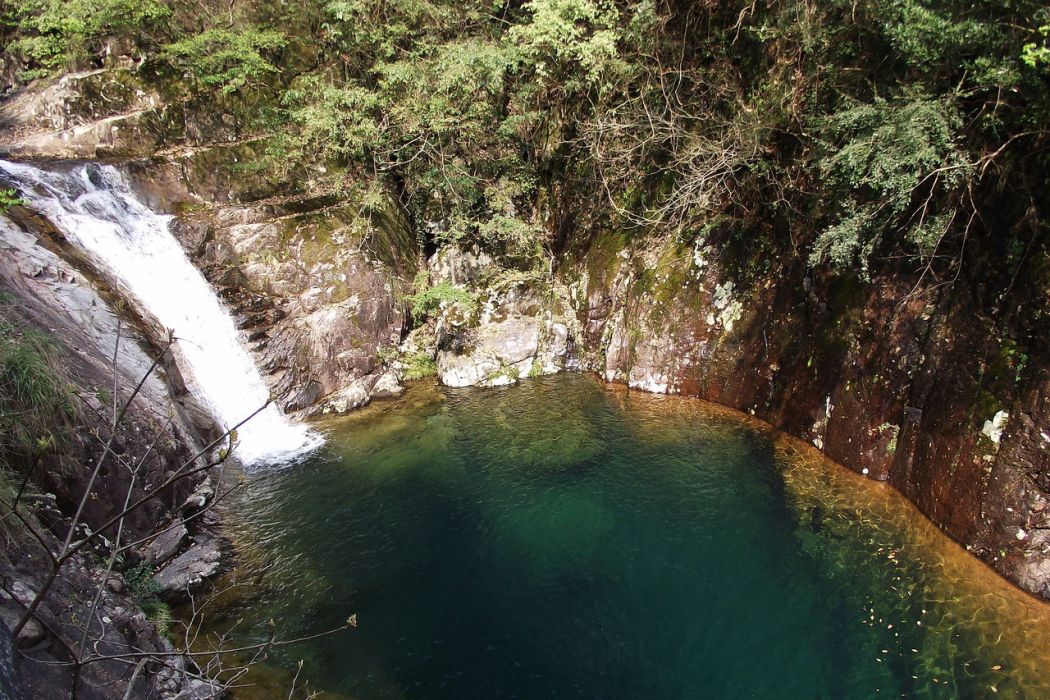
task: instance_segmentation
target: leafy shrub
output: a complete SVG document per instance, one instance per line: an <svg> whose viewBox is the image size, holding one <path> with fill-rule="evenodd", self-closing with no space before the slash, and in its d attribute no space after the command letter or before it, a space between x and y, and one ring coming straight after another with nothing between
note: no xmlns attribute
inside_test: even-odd
<svg viewBox="0 0 1050 700"><path fill-rule="evenodd" d="M922 96L892 102L879 99L871 103L855 104L822 120L823 131L831 140L826 157L819 167L829 189L838 195L838 220L818 236L810 260L815 265L828 258L837 269L847 269L859 263L866 271L871 254L887 231L903 228L905 239L923 255L929 255L953 219L953 210L929 209L931 196L953 191L965 182L969 167L957 144L961 120L951 101Z"/></svg>
<svg viewBox="0 0 1050 700"><path fill-rule="evenodd" d="M454 285L447 281L443 281L435 286L427 287L425 273L421 273L416 279L415 284L416 292L408 297L413 317L418 321L430 316L444 306L458 305L469 313L473 313L477 307L477 301L465 288Z"/></svg>
<svg viewBox="0 0 1050 700"><path fill-rule="evenodd" d="M436 375L436 364L434 358L425 352L417 352L400 358L403 365L403 377L407 380L417 380Z"/></svg>
<svg viewBox="0 0 1050 700"><path fill-rule="evenodd" d="M1038 31L1041 37L1041 41L1037 42L1030 42L1025 44L1022 49L1022 59L1026 65L1033 68L1046 67L1050 67L1050 45L1047 44L1050 39L1050 24L1045 24L1040 27Z"/></svg>
<svg viewBox="0 0 1050 700"><path fill-rule="evenodd" d="M15 6L17 37L8 48L29 64L29 69L23 73L23 77L29 79L46 75L64 68L76 68L92 62L101 53L103 41L107 38L128 38L138 44L153 44L153 36L170 16L171 10L161 0L21 0Z"/></svg>
<svg viewBox="0 0 1050 700"><path fill-rule="evenodd" d="M341 87L323 80L318 76L306 76L285 92L282 102L289 111L290 123L295 126L293 141L284 146L297 152L321 154L325 159L348 160L365 158L378 143L381 135L380 128L375 117L379 104L379 98L375 93L352 83Z"/></svg>
<svg viewBox="0 0 1050 700"><path fill-rule="evenodd" d="M10 207L23 205L26 202L20 198L16 190L12 189L2 189L0 192L0 214L5 214Z"/></svg>
<svg viewBox="0 0 1050 700"><path fill-rule="evenodd" d="M160 588L152 569L148 564L143 563L124 572L124 580L132 598L156 627L161 634L167 634L173 619L173 615L168 605L159 598Z"/></svg>
<svg viewBox="0 0 1050 700"><path fill-rule="evenodd" d="M218 89L228 95L248 86L256 86L269 74L277 73L278 69L268 57L281 49L286 44L286 37L278 31L250 27L238 30L212 28L165 46L162 55L168 62L187 73L197 87L205 89Z"/></svg>
<svg viewBox="0 0 1050 700"><path fill-rule="evenodd" d="M583 86L597 84L622 65L617 45L621 38L620 16L615 4L607 0L533 0L525 5L530 15L529 21L510 29L510 39L520 44L537 72L542 76L561 78L575 75L579 71Z"/></svg>

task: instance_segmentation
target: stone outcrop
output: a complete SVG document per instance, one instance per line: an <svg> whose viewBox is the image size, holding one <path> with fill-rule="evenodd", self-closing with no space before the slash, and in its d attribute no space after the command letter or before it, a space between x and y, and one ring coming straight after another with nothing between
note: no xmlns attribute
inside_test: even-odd
<svg viewBox="0 0 1050 700"><path fill-rule="evenodd" d="M137 65L129 62L124 66L67 74L54 81L41 81L16 94L0 106L0 154L10 158L89 158L145 154L162 146L166 139L158 125L164 106L163 98L139 74Z"/></svg>
<svg viewBox="0 0 1050 700"><path fill-rule="evenodd" d="M451 387L507 385L524 378L563 371L569 358L569 320L565 316L566 306L559 303L549 285L537 284L536 280L486 283L498 270L489 256L452 246L439 251L428 262L431 284L469 285L479 297L477 310L466 310L455 304L442 307L435 323L436 374L442 383Z"/></svg>
<svg viewBox="0 0 1050 700"><path fill-rule="evenodd" d="M0 106L0 157L24 159L148 158L162 152L188 152L217 143L236 144L254 138L220 108L226 98L220 94L188 96L178 77L166 75L155 66L125 56L102 69L66 74L56 79L35 81L8 98Z"/></svg>
<svg viewBox="0 0 1050 700"><path fill-rule="evenodd" d="M180 217L177 232L186 249L231 308L239 327L247 334L247 344L284 412L304 415L326 410L345 411L363 405L376 395L390 395L397 385L378 356L398 346L407 321L401 299L406 278L410 278L415 265L408 229L394 203L384 211L363 211L354 201L331 205L326 197L271 200L224 206L208 206Z"/></svg>
<svg viewBox="0 0 1050 700"><path fill-rule="evenodd" d="M177 522L165 529L152 541L143 548L143 558L146 563L152 566L160 566L172 559L182 546L189 534L185 524Z"/></svg>
<svg viewBox="0 0 1050 700"><path fill-rule="evenodd" d="M185 601L191 594L199 590L212 578L223 570L223 549L221 541L213 538L202 538L201 542L196 542L188 549L158 571L155 576L160 595L167 600L177 602Z"/></svg>

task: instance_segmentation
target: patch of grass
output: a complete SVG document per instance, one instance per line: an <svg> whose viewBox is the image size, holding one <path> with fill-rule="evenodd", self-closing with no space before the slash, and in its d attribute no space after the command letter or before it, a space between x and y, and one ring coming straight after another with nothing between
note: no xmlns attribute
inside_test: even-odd
<svg viewBox="0 0 1050 700"><path fill-rule="evenodd" d="M77 415L70 380L60 362L57 346L52 338L41 332L0 321L0 465L7 469L28 469L41 455L61 449L69 424Z"/></svg>
<svg viewBox="0 0 1050 700"><path fill-rule="evenodd" d="M436 363L433 357L423 351L401 357L401 360L404 366L403 375L405 380L418 380L436 375Z"/></svg>
<svg viewBox="0 0 1050 700"><path fill-rule="evenodd" d="M155 578L151 567L145 563L127 570L124 574L124 579L132 598L136 602L156 628L160 634L165 635L169 632L173 617L172 613L168 605L159 598L160 587Z"/></svg>

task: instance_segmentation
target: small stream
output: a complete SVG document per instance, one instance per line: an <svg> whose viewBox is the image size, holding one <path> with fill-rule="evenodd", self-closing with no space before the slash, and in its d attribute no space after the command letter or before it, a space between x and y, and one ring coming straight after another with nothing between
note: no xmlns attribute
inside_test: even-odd
<svg viewBox="0 0 1050 700"><path fill-rule="evenodd" d="M318 426L329 439L305 464L251 474L227 518L241 553L240 567L225 583L238 583L211 624L213 633L235 625L236 642L264 641L271 618L280 637L310 634L339 625L356 612L358 627L280 650L252 675L259 686L237 692L240 698L284 697L298 659L312 688L335 698L771 698L781 699L1050 697L1050 607L1018 591L946 538L897 493L828 462L812 449L740 414L694 400L623 392L583 377L561 375L506 388L451 390L420 382L403 397Z"/></svg>

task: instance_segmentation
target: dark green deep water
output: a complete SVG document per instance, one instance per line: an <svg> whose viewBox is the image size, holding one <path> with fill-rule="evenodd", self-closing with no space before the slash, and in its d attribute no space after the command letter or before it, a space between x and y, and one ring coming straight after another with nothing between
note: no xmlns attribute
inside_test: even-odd
<svg viewBox="0 0 1050 700"><path fill-rule="evenodd" d="M1038 697L1014 669L986 639L1005 619L970 628L958 621L972 616L931 572L930 561L908 560L909 534L855 506L792 492L767 430L695 401L612 392L584 377L561 376L501 389L441 390L426 386L353 418L325 423L330 443L306 464L250 474L229 519L244 557L237 579L248 586L213 625L243 617L239 641L263 638L269 617L285 638L334 627L357 612L358 628L279 651L269 663L292 670L301 658L312 688L354 698L767 698L990 697Z"/></svg>

